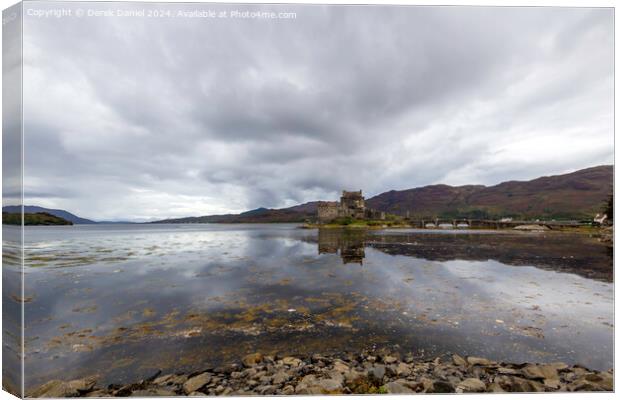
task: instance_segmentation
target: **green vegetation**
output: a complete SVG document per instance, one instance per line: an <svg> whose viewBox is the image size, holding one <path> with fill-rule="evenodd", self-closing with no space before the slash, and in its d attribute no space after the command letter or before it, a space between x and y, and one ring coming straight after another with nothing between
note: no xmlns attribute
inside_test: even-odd
<svg viewBox="0 0 620 400"><path fill-rule="evenodd" d="M41 212L37 213L24 213L24 225L73 225L73 223L69 221L64 219L45 212ZM21 213L14 213L2 212L3 220L3 224L14 225L21 225L22 221Z"/></svg>
<svg viewBox="0 0 620 400"><path fill-rule="evenodd" d="M350 217L341 217L336 219L329 223L322 224L314 223L307 223L302 227L307 228L349 228L353 229L358 228L368 228L372 229L390 227L411 227L408 223L401 218L394 216L386 216L386 220L368 220L354 219Z"/></svg>

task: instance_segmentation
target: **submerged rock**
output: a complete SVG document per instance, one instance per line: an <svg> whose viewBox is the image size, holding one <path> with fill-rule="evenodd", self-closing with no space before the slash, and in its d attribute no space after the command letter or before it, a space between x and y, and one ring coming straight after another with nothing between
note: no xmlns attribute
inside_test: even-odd
<svg viewBox="0 0 620 400"><path fill-rule="evenodd" d="M65 382L58 380L52 380L41 386L34 391L30 393L29 397L53 398L64 397L76 397L85 394L93 389L96 383L95 378L88 378L84 379L81 379Z"/></svg>

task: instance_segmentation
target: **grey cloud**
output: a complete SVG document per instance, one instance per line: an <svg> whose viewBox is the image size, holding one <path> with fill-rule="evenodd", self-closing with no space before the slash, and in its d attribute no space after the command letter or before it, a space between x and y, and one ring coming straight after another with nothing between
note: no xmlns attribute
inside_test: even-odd
<svg viewBox="0 0 620 400"><path fill-rule="evenodd" d="M384 191L437 183L459 184L472 183L492 184L509 179L525 179L613 161L613 15L611 9L530 8L237 5L233 8L297 11L297 20L99 19L28 19L25 31L26 148L32 154L27 163L26 188L51 196L39 199L43 205L65 208L91 218L154 218L240 211L261 206L278 207L311 200L334 198L341 188L361 188L370 195ZM532 157L553 141L562 141L551 157ZM230 9L231 5L160 5L156 7ZM71 189L71 199L54 194ZM106 3L90 5L106 9Z"/></svg>

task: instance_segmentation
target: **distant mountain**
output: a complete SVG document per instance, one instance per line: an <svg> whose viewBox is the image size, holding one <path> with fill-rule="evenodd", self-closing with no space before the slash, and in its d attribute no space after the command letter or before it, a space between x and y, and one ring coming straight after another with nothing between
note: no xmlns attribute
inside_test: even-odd
<svg viewBox="0 0 620 400"><path fill-rule="evenodd" d="M538 178L530 181L509 181L492 186L472 185L454 187L446 185L434 185L398 191L389 191L368 199L366 203L368 207L399 215L405 215L408 210L412 216L425 217L433 216L448 217L494 218L501 217L542 218L591 218L602 209L603 205L613 188L613 166L607 165L589 168L566 174Z"/></svg>
<svg viewBox="0 0 620 400"><path fill-rule="evenodd" d="M45 212L40 212L36 213L23 213L23 219L24 225L73 225L72 222L67 220ZM21 212L13 213L3 211L2 216L2 220L3 224L12 225L22 225L22 216Z"/></svg>
<svg viewBox="0 0 620 400"><path fill-rule="evenodd" d="M287 208L277 209L258 208L238 214L229 214L171 219L151 222L154 223L247 223L302 222L316 217L317 202L311 202Z"/></svg>
<svg viewBox="0 0 620 400"><path fill-rule="evenodd" d="M452 186L440 184L398 191L392 190L367 199L366 203L368 207L398 215L406 215L408 210L413 218L424 218L437 217L488 218L511 217L522 218L589 219L601 211L607 198L611 194L613 185L613 166L605 165L581 170L567 174L543 177L528 181L510 181L491 186L478 185ZM315 219L318 201L314 201L282 209L257 208L243 213L172 219L157 221L152 223L247 223L270 222L301 222Z"/></svg>
<svg viewBox="0 0 620 400"><path fill-rule="evenodd" d="M24 206L24 212L29 214L44 213L50 214L57 217L71 222L74 224L94 224L97 222L82 218L64 210L56 209L50 209L42 207L36 206L30 206L26 205L28 206ZM2 212L13 213L21 213L21 206L6 206L2 208Z"/></svg>

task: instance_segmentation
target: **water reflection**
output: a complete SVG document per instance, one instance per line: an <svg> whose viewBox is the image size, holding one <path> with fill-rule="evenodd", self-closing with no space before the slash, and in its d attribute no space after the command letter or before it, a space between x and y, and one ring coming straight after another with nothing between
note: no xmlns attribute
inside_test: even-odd
<svg viewBox="0 0 620 400"><path fill-rule="evenodd" d="M318 232L318 254L335 254L339 253L342 260L343 264L353 263L363 265L363 260L365 256L365 243L366 235L365 231L348 231L332 229L320 229Z"/></svg>
<svg viewBox="0 0 620 400"><path fill-rule="evenodd" d="M597 238L581 234L543 233L526 233L506 231L442 231L396 230L378 231L335 229L318 229L318 254L339 253L344 264L355 263L362 265L367 246L387 254L407 256L436 261L464 260L477 261L495 260L505 264L519 266L533 266L544 269L572 273L588 278L613 283L613 247L600 242Z"/></svg>
<svg viewBox="0 0 620 400"><path fill-rule="evenodd" d="M340 351L358 352L366 346L398 345L403 351L426 357L452 352L517 362L563 361L605 370L612 366L613 306L612 264L605 246L593 238L571 235L488 234L483 232L435 233L412 231L378 231L302 230L293 225L254 225L85 226L30 228L26 234L26 314L26 386L31 386L56 378L74 378L97 373L102 383L125 382L146 377L157 367L167 372L187 371L234 360L253 351L307 354Z"/></svg>

